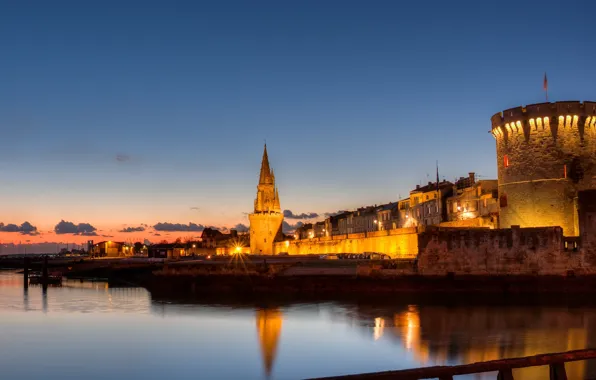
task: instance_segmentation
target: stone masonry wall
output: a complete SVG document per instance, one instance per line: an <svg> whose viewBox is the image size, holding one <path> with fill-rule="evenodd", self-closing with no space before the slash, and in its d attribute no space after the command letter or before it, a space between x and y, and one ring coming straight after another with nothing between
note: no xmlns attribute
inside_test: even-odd
<svg viewBox="0 0 596 380"><path fill-rule="evenodd" d="M596 189L596 107L596 102L558 102L537 104L513 108L492 116L492 133L496 140L499 190L500 199L506 196L506 204L500 208L500 228L507 228L517 224L522 227L561 226L565 236L577 236L579 232L577 224L576 199L578 190Z"/></svg>
<svg viewBox="0 0 596 380"><path fill-rule="evenodd" d="M540 274L565 275L570 271L583 273L591 271L584 264L584 252L570 244L566 244L561 227L546 227L542 228L482 229L461 229L441 228L429 229L419 235L418 273L427 275L444 275L450 272L457 274L492 275L517 274Z"/></svg>
<svg viewBox="0 0 596 380"><path fill-rule="evenodd" d="M345 235L338 235L330 237L296 240L291 240L275 243L274 248L274 253L278 254L286 252L291 255L310 254L355 253L374 252L387 254L393 258L411 258L416 257L418 250L418 237L416 228L403 228L397 229Z"/></svg>

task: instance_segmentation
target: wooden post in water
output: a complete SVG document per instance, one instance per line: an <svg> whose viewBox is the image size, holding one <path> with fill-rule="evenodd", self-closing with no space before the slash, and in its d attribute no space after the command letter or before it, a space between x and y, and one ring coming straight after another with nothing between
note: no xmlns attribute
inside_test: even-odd
<svg viewBox="0 0 596 380"><path fill-rule="evenodd" d="M48 283L48 257L46 254L43 259L42 277L42 281L45 285L46 284Z"/></svg>
<svg viewBox="0 0 596 380"><path fill-rule="evenodd" d="M23 275L23 282L24 288L28 288L29 280L29 258L27 257L24 258Z"/></svg>

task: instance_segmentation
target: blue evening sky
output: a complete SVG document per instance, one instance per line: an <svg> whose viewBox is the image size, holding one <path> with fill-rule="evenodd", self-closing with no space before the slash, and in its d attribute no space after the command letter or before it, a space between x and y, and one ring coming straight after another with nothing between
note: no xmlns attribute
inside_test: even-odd
<svg viewBox="0 0 596 380"><path fill-rule="evenodd" d="M48 229L61 219L107 226L161 222L230 225L247 221L243 213L252 211L264 138L277 179L283 208L296 212L326 212L395 200L406 195L417 183L435 179L435 160L439 161L441 176L450 180L474 171L485 178L496 178L494 142L489 132L491 114L511 107L545 101L542 86L544 71L548 74L550 100L596 100L596 2L592 1L260 1L48 1L4 0L0 7L0 208L1 222L20 223L25 220Z"/></svg>

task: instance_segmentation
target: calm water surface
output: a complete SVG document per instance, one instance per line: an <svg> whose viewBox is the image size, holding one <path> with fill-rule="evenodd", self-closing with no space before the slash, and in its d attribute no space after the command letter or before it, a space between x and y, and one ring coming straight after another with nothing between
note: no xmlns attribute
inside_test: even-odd
<svg viewBox="0 0 596 380"><path fill-rule="evenodd" d="M592 347L596 347L596 307L526 306L438 306L426 303L400 302L398 297L381 304L348 302L299 303L262 308L235 304L219 305L156 300L143 288L113 288L104 283L67 281L60 287L23 289L21 275L0 271L0 379L46 379L294 379L445 364L454 364ZM596 378L596 363L578 362L567 366L569 379ZM539 367L513 372L517 379L548 379L547 367ZM458 378L465 379L495 379L495 373Z"/></svg>

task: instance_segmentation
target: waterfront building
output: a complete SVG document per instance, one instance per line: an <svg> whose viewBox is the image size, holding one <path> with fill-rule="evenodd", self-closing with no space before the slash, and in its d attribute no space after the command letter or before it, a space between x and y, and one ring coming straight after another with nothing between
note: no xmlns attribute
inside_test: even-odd
<svg viewBox="0 0 596 380"><path fill-rule="evenodd" d="M131 246L123 242L107 241L103 241L95 244L92 248L90 252L91 256L98 257L113 257L132 256L134 253L134 248Z"/></svg>
<svg viewBox="0 0 596 380"><path fill-rule="evenodd" d="M498 180L483 180L477 181L475 177L475 173L469 173L468 177L463 177L456 181L453 190L453 195L447 199L447 223L442 223L441 225L456 227L456 226L467 227L485 227L496 228L498 225Z"/></svg>
<svg viewBox="0 0 596 380"><path fill-rule="evenodd" d="M298 239L309 239L314 237L314 227L312 223L306 223L295 229L295 238Z"/></svg>
<svg viewBox="0 0 596 380"><path fill-rule="evenodd" d="M512 108L496 114L491 118L491 132L496 141L496 154L498 173L499 223L501 228L509 228L515 225L523 227L556 226L562 227L565 236L579 236L578 205L579 194L583 191L596 189L596 102L563 101L554 103L544 103Z"/></svg>
<svg viewBox="0 0 596 380"><path fill-rule="evenodd" d="M398 206L398 202L393 202L382 205L377 208L377 216L378 230L388 230L397 228L399 221Z"/></svg>
<svg viewBox="0 0 596 380"><path fill-rule="evenodd" d="M185 248L184 244L176 242L177 243L166 243L154 244L148 247L148 257L151 258L174 259L177 259L185 255Z"/></svg>
<svg viewBox="0 0 596 380"><path fill-rule="evenodd" d="M377 213L376 206L367 206L369 207L358 208L353 214L353 219L352 226L353 228L351 233L362 233L367 232L374 231L378 229Z"/></svg>
<svg viewBox="0 0 596 380"><path fill-rule="evenodd" d="M315 223L313 227L313 233L314 237L325 237L326 235L325 221L322 221Z"/></svg>
<svg viewBox="0 0 596 380"><path fill-rule="evenodd" d="M337 235L346 234L347 232L346 222L346 218L349 212L343 211L335 215L332 215L325 219L325 223L326 235L324 236L333 236Z"/></svg>
<svg viewBox="0 0 596 380"><path fill-rule="evenodd" d="M254 212L249 215L250 227L250 249L253 254L273 254L273 245L275 241L279 241L283 239L282 227L283 219L283 214L281 210L278 190L275 184L275 178L273 170L270 167L266 145L265 144L262 160L256 199L254 202Z"/></svg>
<svg viewBox="0 0 596 380"><path fill-rule="evenodd" d="M342 235L344 235L348 234L348 218L351 214L351 212L345 212L337 216L337 234Z"/></svg>
<svg viewBox="0 0 596 380"><path fill-rule="evenodd" d="M410 208L410 197L404 199L398 200L397 213L397 217L398 227L402 228L407 227L413 227L413 221Z"/></svg>
<svg viewBox="0 0 596 380"><path fill-rule="evenodd" d="M425 186L421 186L417 185L415 189L410 192L409 212L405 227L414 226L426 226L437 225L446 220L446 201L453 193L453 184L447 180L440 182L430 182Z"/></svg>

